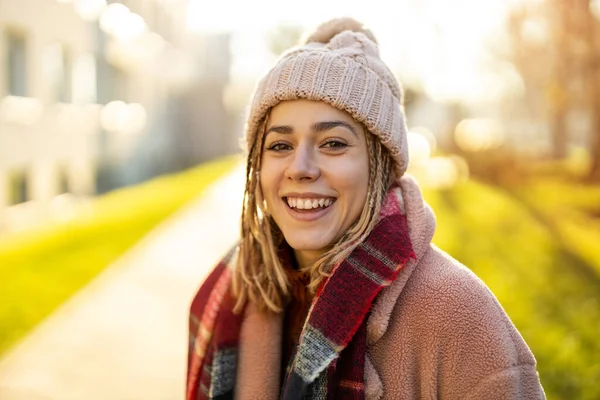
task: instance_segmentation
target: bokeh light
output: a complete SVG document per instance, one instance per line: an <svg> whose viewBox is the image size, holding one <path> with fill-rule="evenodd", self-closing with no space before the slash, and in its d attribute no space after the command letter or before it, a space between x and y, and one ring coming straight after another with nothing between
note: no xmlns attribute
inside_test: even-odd
<svg viewBox="0 0 600 400"><path fill-rule="evenodd" d="M99 17L107 6L106 0L75 0L74 4L76 11L81 17L83 19L87 21L93 21L99 18Z"/></svg>
<svg viewBox="0 0 600 400"><path fill-rule="evenodd" d="M430 158L432 151L429 141L425 137L419 133L412 130L408 132L408 146L410 157L410 163L414 164L418 164L426 162Z"/></svg>
<svg viewBox="0 0 600 400"><path fill-rule="evenodd" d="M424 138L427 142L430 150L430 154L432 155L436 152L437 146L437 140L435 136L432 131L425 127L421 126L414 126L409 129L410 132L418 134Z"/></svg>
<svg viewBox="0 0 600 400"><path fill-rule="evenodd" d="M26 126L33 125L40 119L43 114L44 108L43 103L38 99L25 97L11 96L5 96L0 102L0 120L5 123L10 124Z"/></svg>
<svg viewBox="0 0 600 400"><path fill-rule="evenodd" d="M439 156L431 158L427 163L424 168L418 171L417 175L420 184L427 188L440 189L448 189L462 182L465 182L469 177L469 170L468 165L465 160L460 157L454 155L452 156Z"/></svg>
<svg viewBox="0 0 600 400"><path fill-rule="evenodd" d="M145 127L147 120L147 115L143 106L137 103L129 104L122 101L115 101L109 103L103 107L100 116L101 126L108 131L117 133L128 134L135 134L140 132Z"/></svg>
<svg viewBox="0 0 600 400"><path fill-rule="evenodd" d="M146 31L146 24L143 18L139 15L130 11L128 7L120 3L111 3L102 13L100 20L100 26L104 31L117 39L126 41L135 39L141 36Z"/></svg>
<svg viewBox="0 0 600 400"><path fill-rule="evenodd" d="M477 152L478 151L484 151L499 147L503 143L504 137L502 127L496 121L489 119L464 119L456 127L454 135L457 145L465 151Z"/></svg>

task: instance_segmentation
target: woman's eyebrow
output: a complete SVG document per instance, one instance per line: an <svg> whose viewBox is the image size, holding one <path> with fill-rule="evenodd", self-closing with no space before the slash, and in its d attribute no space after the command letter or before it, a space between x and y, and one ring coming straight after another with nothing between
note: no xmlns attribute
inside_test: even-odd
<svg viewBox="0 0 600 400"><path fill-rule="evenodd" d="M352 132L356 136L358 136L356 130L352 125L348 123L343 121L336 120L334 121L323 121L315 123L311 125L311 130L314 132L321 132L329 130L340 126L345 128Z"/></svg>
<svg viewBox="0 0 600 400"><path fill-rule="evenodd" d="M351 131L354 135L358 136L356 131L354 127L350 124L343 121L336 120L332 121L322 121L312 124L310 128L313 133L318 133L333 129L337 127L343 127ZM294 132L294 127L287 125L274 125L269 128L265 133L265 135L271 132L274 132L282 134L290 134Z"/></svg>
<svg viewBox="0 0 600 400"><path fill-rule="evenodd" d="M265 133L265 135L271 132L274 132L282 134L289 134L293 133L293 129L291 126L283 125L274 125L269 128Z"/></svg>

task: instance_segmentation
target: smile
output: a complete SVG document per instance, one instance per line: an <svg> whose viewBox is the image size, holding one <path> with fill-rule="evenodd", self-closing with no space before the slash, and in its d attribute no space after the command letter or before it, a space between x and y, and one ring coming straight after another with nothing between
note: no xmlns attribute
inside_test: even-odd
<svg viewBox="0 0 600 400"><path fill-rule="evenodd" d="M285 200L290 208L298 210L311 210L324 209L330 206L335 200L335 198L302 198L288 197L283 199Z"/></svg>
<svg viewBox="0 0 600 400"><path fill-rule="evenodd" d="M286 206L288 214L295 220L305 222L309 222L318 220L330 213L333 208L332 205L336 202L336 198L330 197L322 197L318 198L314 197L309 198L303 197L283 197L282 199Z"/></svg>

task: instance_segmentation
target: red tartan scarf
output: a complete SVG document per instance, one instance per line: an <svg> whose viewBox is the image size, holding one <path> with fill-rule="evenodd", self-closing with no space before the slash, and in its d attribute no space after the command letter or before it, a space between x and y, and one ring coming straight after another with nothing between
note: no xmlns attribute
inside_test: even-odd
<svg viewBox="0 0 600 400"><path fill-rule="evenodd" d="M334 268L330 277L321 284L314 298L293 356L288 366L281 392L281 399L332 399L336 398L353 399L365 399L364 367L365 363L367 315L376 296L385 287L390 285L408 260L415 257L409 237L406 216L401 212L400 201L401 191L397 186L389 191L384 202L378 223L371 234L342 262ZM234 299L230 292L232 270L229 264L236 250L232 250L217 266L201 287L192 305L190 316L190 350L188 356L187 399L233 399L235 385L238 343L243 314L233 314Z"/></svg>

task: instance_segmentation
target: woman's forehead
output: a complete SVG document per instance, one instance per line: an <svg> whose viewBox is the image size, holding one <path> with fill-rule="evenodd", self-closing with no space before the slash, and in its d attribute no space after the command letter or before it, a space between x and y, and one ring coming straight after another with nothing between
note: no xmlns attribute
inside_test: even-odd
<svg viewBox="0 0 600 400"><path fill-rule="evenodd" d="M279 103L271 109L267 123L268 126L275 125L311 124L323 120L340 120L355 125L359 125L348 113L332 106L322 101L316 101L301 99L298 100L284 101Z"/></svg>

